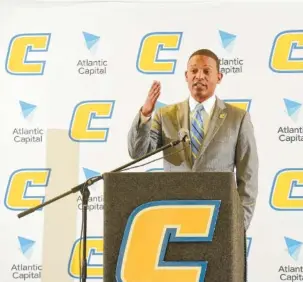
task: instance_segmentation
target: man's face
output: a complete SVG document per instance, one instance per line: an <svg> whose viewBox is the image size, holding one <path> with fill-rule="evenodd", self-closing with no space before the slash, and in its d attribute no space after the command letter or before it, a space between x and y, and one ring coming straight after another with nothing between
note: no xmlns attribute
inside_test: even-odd
<svg viewBox="0 0 303 282"><path fill-rule="evenodd" d="M192 57L189 61L187 65L187 70L185 73L186 80L188 84L188 87L190 91L192 96L196 101L200 102L204 101L213 95L217 84L221 82L223 75L217 71L217 67L216 62L213 58L202 55L197 55Z"/></svg>

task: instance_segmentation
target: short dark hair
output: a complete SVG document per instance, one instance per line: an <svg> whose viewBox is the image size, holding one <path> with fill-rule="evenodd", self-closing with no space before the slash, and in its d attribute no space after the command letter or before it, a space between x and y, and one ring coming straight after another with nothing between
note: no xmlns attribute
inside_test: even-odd
<svg viewBox="0 0 303 282"><path fill-rule="evenodd" d="M188 60L190 60L193 56L197 56L197 55L210 57L214 59L216 61L217 69L218 73L220 70L220 60L216 54L212 51L208 49L200 49L191 54Z"/></svg>

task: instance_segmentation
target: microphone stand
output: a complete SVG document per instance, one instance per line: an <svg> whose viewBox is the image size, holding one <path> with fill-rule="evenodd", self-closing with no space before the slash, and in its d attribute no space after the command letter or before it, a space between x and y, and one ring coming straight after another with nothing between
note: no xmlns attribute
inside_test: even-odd
<svg viewBox="0 0 303 282"><path fill-rule="evenodd" d="M86 253L87 243L87 209L88 201L90 194L88 187L99 181L103 179L103 175L90 178L86 181L74 187L68 191L49 200L41 204L22 212L18 214L18 218L21 218L30 214L41 208L67 196L73 193L81 192L82 196L82 201L83 209L82 207L83 227L83 251L82 258L83 256L82 267L82 282L86 282L87 276L87 257ZM149 157L170 147L173 147L177 145L182 142L186 142L188 137L184 136L182 139L173 141L166 145L152 152L132 161L115 169L109 172L117 172L123 170L123 169L143 160Z"/></svg>

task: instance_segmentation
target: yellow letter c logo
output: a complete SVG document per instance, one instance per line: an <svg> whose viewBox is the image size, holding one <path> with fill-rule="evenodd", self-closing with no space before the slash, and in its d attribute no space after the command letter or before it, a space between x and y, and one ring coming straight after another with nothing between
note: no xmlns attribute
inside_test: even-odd
<svg viewBox="0 0 303 282"><path fill-rule="evenodd" d="M94 121L110 119L112 118L115 102L111 100L106 101L100 100L94 100L90 101L84 101L77 104L74 110L70 126L69 135L71 139L76 142L107 142L109 131L109 127L97 127L92 125Z"/></svg>
<svg viewBox="0 0 303 282"><path fill-rule="evenodd" d="M45 67L46 61L44 60L33 59L32 57L38 57L38 54L42 52L47 52L49 47L51 35L50 33L38 33L36 34L19 34L13 37L11 40L8 51L6 61L6 71L13 75L43 75Z"/></svg>
<svg viewBox="0 0 303 282"><path fill-rule="evenodd" d="M283 169L277 172L274 179L271 192L270 199L270 205L274 210L283 211L303 211L303 197L302 193L303 181L303 168L286 168L288 169Z"/></svg>
<svg viewBox="0 0 303 282"><path fill-rule="evenodd" d="M137 70L142 73L147 74L173 74L175 71L176 63L176 59L164 59L162 53L165 51L175 51L179 50L181 44L182 36L182 32L153 32L145 35L142 39L137 59Z"/></svg>
<svg viewBox="0 0 303 282"><path fill-rule="evenodd" d="M269 62L269 66L272 71L279 73L303 73L303 30L290 30L288 31L284 31L278 34L275 38L272 49Z"/></svg>
<svg viewBox="0 0 303 282"><path fill-rule="evenodd" d="M164 262L164 256L169 242L207 242L212 240L216 224L221 200L181 200L179 201L165 201L151 202L143 205L134 210L129 219L126 227L119 255L116 272L116 276L117 282L140 282L144 281L163 282L193 282L204 281L208 261L176 262Z"/></svg>

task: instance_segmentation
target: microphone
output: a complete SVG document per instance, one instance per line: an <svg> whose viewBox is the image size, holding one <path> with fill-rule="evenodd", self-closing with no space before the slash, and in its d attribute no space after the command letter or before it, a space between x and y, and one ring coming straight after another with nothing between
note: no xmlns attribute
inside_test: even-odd
<svg viewBox="0 0 303 282"><path fill-rule="evenodd" d="M181 128L178 133L179 140L181 140L183 142L190 144L191 142L191 141L189 137L189 131L187 129Z"/></svg>
<svg viewBox="0 0 303 282"><path fill-rule="evenodd" d="M125 168L132 166L132 165L152 156L171 147L176 147L179 143L184 142L190 144L189 131L186 129L182 128L178 131L178 135L179 139L174 140L167 144L161 147L130 162L111 171L109 172L117 172L125 170ZM103 175L99 176L97 176L87 180L87 183L89 186L102 179L103 179Z"/></svg>
<svg viewBox="0 0 303 282"><path fill-rule="evenodd" d="M122 171L126 168L145 159L154 155L171 147L177 146L179 143L184 142L190 144L189 131L183 128L182 128L178 131L178 135L179 139L174 140L167 144L145 155L130 162L115 169L110 171L111 172L117 172ZM27 215L32 213L37 210L56 201L69 195L69 194L78 192L85 189L86 188L103 179L103 175L99 175L99 176L92 177L85 181L85 182L78 185L74 187L67 192L45 202L32 208L30 208L18 214L18 218L21 218Z"/></svg>

